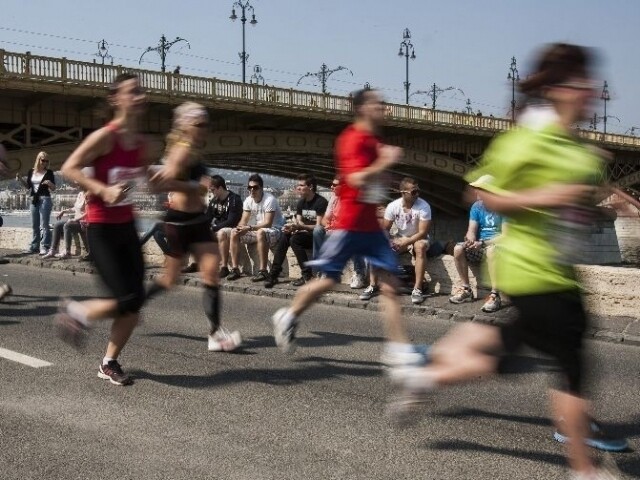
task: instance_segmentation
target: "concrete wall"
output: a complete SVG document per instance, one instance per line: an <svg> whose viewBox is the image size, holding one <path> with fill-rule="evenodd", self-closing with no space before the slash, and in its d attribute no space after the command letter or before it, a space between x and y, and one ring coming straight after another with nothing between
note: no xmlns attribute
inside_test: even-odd
<svg viewBox="0 0 640 480"><path fill-rule="evenodd" d="M632 267L622 267L581 265L577 268L585 289L585 300L588 310L593 314L604 316L624 316L640 319L640 269ZM427 261L427 276L430 291L437 293L448 295L458 280L452 256L444 255ZM0 248L18 250L23 250L29 243L31 236L30 228L0 228ZM152 239L144 247L146 263L153 265L162 265L164 258L161 252ZM293 255L290 251L283 276L298 277L301 272ZM253 271L256 257L255 250L251 248L241 261L245 273L249 274ZM489 292L487 288L480 286L478 291L476 279L481 277L480 269L476 268L471 273L470 279L475 293L481 297ZM343 274L343 283L349 283L352 273L349 265Z"/></svg>

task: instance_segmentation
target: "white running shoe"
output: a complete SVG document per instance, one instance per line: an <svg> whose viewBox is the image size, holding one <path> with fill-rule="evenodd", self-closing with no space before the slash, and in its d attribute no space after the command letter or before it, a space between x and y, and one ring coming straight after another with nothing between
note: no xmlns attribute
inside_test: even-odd
<svg viewBox="0 0 640 480"><path fill-rule="evenodd" d="M391 350L385 345L381 358L381 363L387 367L392 369L398 367L410 367L423 366L429 362L429 348L423 345L411 345L412 349L408 351Z"/></svg>
<svg viewBox="0 0 640 480"><path fill-rule="evenodd" d="M351 289L360 289L365 287L365 284L363 276L358 274L354 274L351 279L350 286Z"/></svg>
<svg viewBox="0 0 640 480"><path fill-rule="evenodd" d="M208 350L214 352L230 352L235 350L240 347L242 341L240 333L237 331L231 332L221 327L212 335L208 335Z"/></svg>
<svg viewBox="0 0 640 480"><path fill-rule="evenodd" d="M11 294L12 294L12 287L7 284L1 283L0 286L0 301L1 301L7 296Z"/></svg>
<svg viewBox="0 0 640 480"><path fill-rule="evenodd" d="M274 336L276 344L284 354L292 354L296 351L295 334L297 323L294 319L288 322L285 321L285 316L288 312L288 308L284 307L276 311L272 318L274 330Z"/></svg>

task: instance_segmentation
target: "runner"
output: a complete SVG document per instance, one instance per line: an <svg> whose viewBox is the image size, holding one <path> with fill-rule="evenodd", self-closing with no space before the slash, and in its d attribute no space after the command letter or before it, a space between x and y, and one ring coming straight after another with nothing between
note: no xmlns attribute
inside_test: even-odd
<svg viewBox="0 0 640 480"><path fill-rule="evenodd" d="M55 320L63 339L77 345L82 341L85 331L94 321L112 319L111 333L105 356L99 368L98 376L117 385L127 385L132 383L132 378L121 369L118 358L139 320L139 313L144 301L144 289L143 280L144 268L141 248L135 226L131 196L127 192L139 182L144 182L146 174L145 140L137 131L137 121L144 111L145 95L135 75L126 73L118 76L110 89L108 100L114 111L114 118L106 125L87 137L62 166L62 172L66 178L77 183L90 194L87 204L87 236L94 264L109 293L109 298L65 302Z"/></svg>
<svg viewBox="0 0 640 480"><path fill-rule="evenodd" d="M511 353L523 343L555 359L561 372L559 386L550 392L552 410L557 426L570 441L565 446L574 479L617 479L614 469L596 469L584 441L589 432L588 403L583 394L583 363L582 340L587 324L578 282L573 266L582 254L581 241L590 226L595 204L608 194L600 187L604 163L575 133L572 126L587 117L595 86L589 75L592 54L585 48L564 44L554 44L544 50L533 73L520 83L520 89L533 100L520 119L520 127L502 135L485 152L482 166L467 179L473 181L486 174L492 177L478 193L488 209L507 216L508 227L499 242L499 255L496 267L497 286L508 295L518 314L517 318L499 328L470 322L455 328L432 348L432 364L424 368L394 369L392 377L402 388L400 396L390 404L390 413L406 420L425 392L450 385L487 376L497 371L499 352Z"/></svg>
<svg viewBox="0 0 640 480"><path fill-rule="evenodd" d="M322 294L339 282L346 262L356 254L364 256L372 266L380 270L380 285L384 303L386 338L382 361L389 366L424 363L424 352L419 352L409 343L396 291L399 285L394 275L398 269L398 261L378 221L376 212L377 206L384 200L385 186L380 177L384 171L399 161L403 153L400 148L383 144L377 135L384 119L384 106L378 93L373 90L359 90L353 95L354 123L345 129L336 141L336 158L338 173L343 184L340 193L340 212L336 229L322 246L319 258L307 264L315 266L326 278L315 279L300 288L290 307L280 309L272 316L276 343L285 352L294 352L295 331L301 314Z"/></svg>
<svg viewBox="0 0 640 480"><path fill-rule="evenodd" d="M206 138L209 118L205 107L193 102L185 102L174 110L173 128L167 138L167 148L163 167L149 180L157 189L172 192L172 205L168 210L165 217L165 230L169 248L166 258L164 275L153 283L146 294L148 298L172 287L180 275L184 257L190 253L194 255L204 287L203 298L204 309L209 322L208 351L233 351L241 345L241 335L236 331L230 332L220 326L219 253L216 237L210 230L210 217L205 214L206 203L204 199L211 180L202 164L200 151Z"/></svg>

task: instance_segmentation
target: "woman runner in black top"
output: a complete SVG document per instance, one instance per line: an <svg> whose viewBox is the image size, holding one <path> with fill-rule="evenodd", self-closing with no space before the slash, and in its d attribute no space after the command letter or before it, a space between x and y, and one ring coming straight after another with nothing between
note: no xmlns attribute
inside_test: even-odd
<svg viewBox="0 0 640 480"><path fill-rule="evenodd" d="M204 285L203 302L205 313L209 321L208 351L232 351L239 347L242 339L237 331L230 332L220 326L219 251L215 238L210 229L210 219L205 213L205 205L204 196L208 190L210 178L201 162L201 149L205 141L208 125L208 115L204 107L194 102L186 102L175 109L172 130L168 136L164 166L150 180L155 189L172 192L172 203L166 214L165 221L165 230L169 248L166 258L164 275L153 284L147 293L148 297L172 287L176 282L179 276L184 257L190 253L194 255Z"/></svg>

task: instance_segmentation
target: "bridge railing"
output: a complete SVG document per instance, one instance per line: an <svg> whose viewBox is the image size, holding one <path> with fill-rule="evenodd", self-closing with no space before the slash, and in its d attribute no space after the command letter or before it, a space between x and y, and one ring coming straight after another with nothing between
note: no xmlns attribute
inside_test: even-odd
<svg viewBox="0 0 640 480"><path fill-rule="evenodd" d="M132 68L33 55L29 53L13 53L0 49L0 77L8 77L81 86L108 87L117 75L125 71L137 74L143 86L152 94L161 94L194 99L213 100L252 104L262 104L282 108L344 114L347 118L352 112L351 98L347 97L260 85L178 74L152 71ZM400 122L424 124L452 128L483 130L493 132L506 130L512 127L512 121L507 119L436 110L423 107L393 104L386 104L386 118ZM579 135L590 140L620 145L640 147L640 137L611 134L582 130Z"/></svg>

